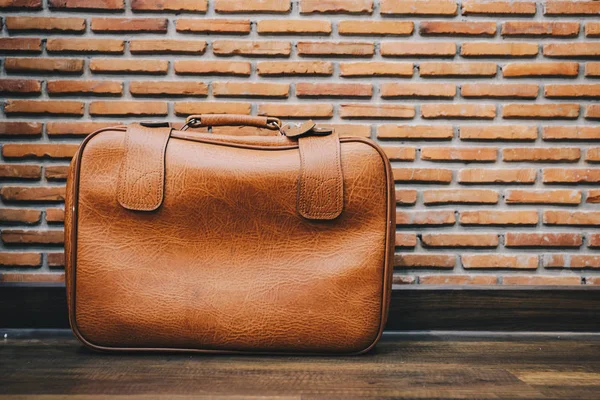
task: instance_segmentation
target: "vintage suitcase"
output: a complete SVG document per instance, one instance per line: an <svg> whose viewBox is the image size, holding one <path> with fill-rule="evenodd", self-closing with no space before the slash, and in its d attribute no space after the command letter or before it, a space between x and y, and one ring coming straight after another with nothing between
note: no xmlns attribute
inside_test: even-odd
<svg viewBox="0 0 600 400"><path fill-rule="evenodd" d="M180 131L164 123L144 123L98 130L85 139L71 165L67 187L66 212L66 280L70 322L75 335L86 345L97 350L130 351L181 351L277 353L359 353L369 350L379 340L386 320L390 297L395 225L394 185L389 162L381 148L367 138L340 137L333 130L317 127L311 120L297 127L282 128L277 118L236 115L192 115ZM250 126L272 129L272 135L241 136L192 131L185 128L217 125Z"/></svg>

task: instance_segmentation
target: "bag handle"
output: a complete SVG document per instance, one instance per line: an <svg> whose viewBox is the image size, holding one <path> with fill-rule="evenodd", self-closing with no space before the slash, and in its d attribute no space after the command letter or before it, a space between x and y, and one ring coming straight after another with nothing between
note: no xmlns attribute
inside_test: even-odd
<svg viewBox="0 0 600 400"><path fill-rule="evenodd" d="M185 125L180 130L185 130L189 127L231 126L251 126L281 131L281 122L278 118L272 117L256 116L252 116L240 114L194 114L187 117Z"/></svg>

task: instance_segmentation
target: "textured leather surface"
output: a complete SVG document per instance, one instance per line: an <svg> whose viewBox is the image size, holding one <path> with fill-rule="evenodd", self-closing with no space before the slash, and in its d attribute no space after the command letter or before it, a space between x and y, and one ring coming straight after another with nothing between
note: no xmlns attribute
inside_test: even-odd
<svg viewBox="0 0 600 400"><path fill-rule="evenodd" d="M156 350L269 352L350 353L367 350L377 341L385 324L391 286L394 218L393 182L389 164L380 148L366 139L341 138L340 157L344 178L343 212L334 220L309 220L297 212L297 195L301 160L298 143L281 136L245 138L243 144L214 140L218 135L199 134L188 140L183 132L174 131L165 150L165 187L162 205L152 212L131 211L118 204L119 174L125 153L125 129L113 127L88 136L73 161L67 195L67 283L71 326L78 337L90 347L103 350Z"/></svg>
<svg viewBox="0 0 600 400"><path fill-rule="evenodd" d="M268 122L271 120L268 117L243 115L237 114L200 114L196 115L191 115L187 117L188 121L195 120L200 121L193 124L195 126L236 126L240 125L251 126L266 128L273 128L274 126Z"/></svg>
<svg viewBox="0 0 600 400"><path fill-rule="evenodd" d="M342 213L344 200L344 192L343 175L341 165L339 136L335 132L325 136L306 136L298 139L300 156L301 161L297 205L299 213L306 218L328 220L336 218Z"/></svg>

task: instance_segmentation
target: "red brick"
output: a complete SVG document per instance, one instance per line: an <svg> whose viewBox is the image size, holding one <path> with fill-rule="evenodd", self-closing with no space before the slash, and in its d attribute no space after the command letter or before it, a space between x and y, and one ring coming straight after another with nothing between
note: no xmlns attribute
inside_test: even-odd
<svg viewBox="0 0 600 400"><path fill-rule="evenodd" d="M456 53L456 43L452 42L382 42L380 45L382 56L423 57L429 56L434 57L454 57Z"/></svg>
<svg viewBox="0 0 600 400"><path fill-rule="evenodd" d="M397 274L393 274L392 281L394 285L415 284L416 282L416 277Z"/></svg>
<svg viewBox="0 0 600 400"><path fill-rule="evenodd" d="M497 191L486 189L434 189L432 190L423 190L423 203L426 205L461 204L498 204L499 195Z"/></svg>
<svg viewBox="0 0 600 400"><path fill-rule="evenodd" d="M40 253L26 252L0 252L0 266L7 267L41 267L42 263L42 256Z"/></svg>
<svg viewBox="0 0 600 400"><path fill-rule="evenodd" d="M321 103L307 103L303 104L283 103L262 103L258 105L258 115L293 118L329 118L333 116L333 107L331 104Z"/></svg>
<svg viewBox="0 0 600 400"><path fill-rule="evenodd" d="M573 233L537 233L509 232L505 234L505 246L508 247L580 247L583 243L583 239L581 234Z"/></svg>
<svg viewBox="0 0 600 400"><path fill-rule="evenodd" d="M391 14L398 15L456 15L458 11L458 6L455 0L381 0L380 5L380 11L382 15L387 15Z"/></svg>
<svg viewBox="0 0 600 400"><path fill-rule="evenodd" d="M94 101L90 103L89 110L90 115L95 116L137 116L154 115L159 116L168 114L168 107L166 102L158 101L153 102L139 101Z"/></svg>
<svg viewBox="0 0 600 400"><path fill-rule="evenodd" d="M417 191L413 189L401 190L396 189L395 193L396 201L397 204L406 205L413 205L416 203L417 197ZM396 235L398 236L398 232Z"/></svg>
<svg viewBox="0 0 600 400"><path fill-rule="evenodd" d="M25 79L0 79L0 92L5 94L9 93L28 94L41 94L41 82L37 80Z"/></svg>
<svg viewBox="0 0 600 400"><path fill-rule="evenodd" d="M250 20L232 19L189 19L181 18L176 21L176 28L177 32L209 33L236 34L249 34L251 29Z"/></svg>
<svg viewBox="0 0 600 400"><path fill-rule="evenodd" d="M415 118L415 109L413 105L393 104L380 104L358 103L352 104L341 104L339 110L339 115L342 119L363 118L409 119Z"/></svg>
<svg viewBox="0 0 600 400"><path fill-rule="evenodd" d="M65 186L44 186L40 187L24 186L3 186L0 190L0 197L5 201L25 201L48 202L60 202L64 201L65 195Z"/></svg>
<svg viewBox="0 0 600 400"><path fill-rule="evenodd" d="M460 103L446 104L441 103L437 104L421 104L421 116L426 119L455 118L467 119L471 118L482 119L493 119L496 115L496 106L493 104L480 104Z"/></svg>
<svg viewBox="0 0 600 400"><path fill-rule="evenodd" d="M502 24L501 36L544 36L567 37L577 37L581 26L578 22L561 22L523 21L507 21Z"/></svg>
<svg viewBox="0 0 600 400"><path fill-rule="evenodd" d="M410 21L381 21L359 20L345 20L338 23L338 33L341 35L366 35L407 36L412 34L414 29L414 23Z"/></svg>
<svg viewBox="0 0 600 400"><path fill-rule="evenodd" d="M61 283L65 282L65 278L64 273L11 273L5 272L0 274L0 282L52 282Z"/></svg>
<svg viewBox="0 0 600 400"><path fill-rule="evenodd" d="M586 153L585 161L589 163L595 163L600 162L600 148L598 147L593 147L588 149Z"/></svg>
<svg viewBox="0 0 600 400"><path fill-rule="evenodd" d="M421 147L421 160L428 161L462 162L492 162L497 160L497 149L488 147L470 148L445 147Z"/></svg>
<svg viewBox="0 0 600 400"><path fill-rule="evenodd" d="M508 63L502 67L502 73L504 77L541 77L564 76L569 76L573 77L578 75L579 69L579 64L570 62L537 62L535 63Z"/></svg>
<svg viewBox="0 0 600 400"><path fill-rule="evenodd" d="M49 165L44 167L44 175L47 181L66 181L68 176L69 166L67 165Z"/></svg>
<svg viewBox="0 0 600 400"><path fill-rule="evenodd" d="M16 158L48 158L71 159L78 149L80 145L76 144L57 143L47 144L38 143L36 144L12 143L7 143L2 146L2 156L7 159Z"/></svg>
<svg viewBox="0 0 600 400"><path fill-rule="evenodd" d="M586 200L586 203L600 203L600 190L589 190L588 193Z"/></svg>
<svg viewBox="0 0 600 400"><path fill-rule="evenodd" d="M269 19L265 20L261 20L257 22L257 32L260 34L296 34L300 35L315 34L321 35L326 34L330 34L332 30L332 25L330 21L324 20L294 20L286 19L280 20Z"/></svg>
<svg viewBox="0 0 600 400"><path fill-rule="evenodd" d="M141 74L166 74L168 69L169 62L165 60L149 59L91 59L89 66L91 73L104 73Z"/></svg>
<svg viewBox="0 0 600 400"><path fill-rule="evenodd" d="M28 137L33 137L40 136L42 132L42 124L38 122L18 122L0 121L0 137L21 137L19 136Z"/></svg>
<svg viewBox="0 0 600 400"><path fill-rule="evenodd" d="M285 56L289 56L291 52L291 47L290 42L276 41L250 41L228 40L216 40L212 43L213 49L213 53L217 55L240 55Z"/></svg>
<svg viewBox="0 0 600 400"><path fill-rule="evenodd" d="M342 62L340 65L340 76L345 77L374 76L392 76L411 77L413 74L413 69L414 67L412 63L400 62L354 62L350 63Z"/></svg>
<svg viewBox="0 0 600 400"><path fill-rule="evenodd" d="M595 248L596 248L600 247L600 234L596 233L588 235L588 247Z"/></svg>
<svg viewBox="0 0 600 400"><path fill-rule="evenodd" d="M500 169L482 168L478 169L461 169L458 173L458 183L486 183L491 184L495 183L502 184L514 183L531 184L535 182L536 178L536 169L508 169L504 168Z"/></svg>
<svg viewBox="0 0 600 400"><path fill-rule="evenodd" d="M488 275L456 275L425 275L419 277L419 284L428 285L428 284L433 285L494 285L498 282L496 276Z"/></svg>
<svg viewBox="0 0 600 400"><path fill-rule="evenodd" d="M0 3L0 9L26 9L29 11L42 8L42 0L2 0Z"/></svg>
<svg viewBox="0 0 600 400"><path fill-rule="evenodd" d="M119 32L138 33L142 32L165 33L167 32L168 19L164 18L92 18L91 23L91 29L93 32L100 33L109 32L107 33Z"/></svg>
<svg viewBox="0 0 600 400"><path fill-rule="evenodd" d="M456 257L451 254L435 254L427 253L423 254L413 253L395 254L394 265L395 267L410 268L446 268L451 269L455 267L456 261Z"/></svg>
<svg viewBox="0 0 600 400"><path fill-rule="evenodd" d="M507 204L571 204L575 205L581 203L582 195L580 191L576 190L568 190L508 190L505 194L505 200Z"/></svg>
<svg viewBox="0 0 600 400"><path fill-rule="evenodd" d="M499 140L522 141L531 141L536 139L538 135L536 126L512 125L494 125L490 126L470 125L459 126L459 136L461 140Z"/></svg>
<svg viewBox="0 0 600 400"><path fill-rule="evenodd" d="M459 22L449 21L422 21L419 26L420 35L442 35L455 36L459 35L470 36L494 36L496 32L496 23L492 21L477 22L475 21L463 21Z"/></svg>
<svg viewBox="0 0 600 400"><path fill-rule="evenodd" d="M45 214L45 218L47 222L52 223L57 223L64 222L64 209L60 208L47 208Z"/></svg>
<svg viewBox="0 0 600 400"><path fill-rule="evenodd" d="M598 22L587 22L585 26L585 33L586 37L594 37L592 38L600 37L600 23Z"/></svg>
<svg viewBox="0 0 600 400"><path fill-rule="evenodd" d="M545 86L544 91L545 97L550 98L600 98L600 84L549 84Z"/></svg>
<svg viewBox="0 0 600 400"><path fill-rule="evenodd" d="M371 14L373 11L373 0L300 0L300 13L304 14L315 13L332 13L355 14Z"/></svg>
<svg viewBox="0 0 600 400"><path fill-rule="evenodd" d="M298 55L305 56L345 56L368 57L374 56L374 43L358 42L301 42L303 41L297 43L297 47Z"/></svg>
<svg viewBox="0 0 600 400"><path fill-rule="evenodd" d="M206 83L197 81L133 81L129 83L130 93L135 96L160 96L164 95L171 96L208 96L208 86Z"/></svg>
<svg viewBox="0 0 600 400"><path fill-rule="evenodd" d="M576 276L523 276L520 275L516 276L503 276L503 285L523 285L536 286L549 285L553 286L574 285L581 285L581 278Z"/></svg>
<svg viewBox="0 0 600 400"><path fill-rule="evenodd" d="M331 62L319 61L264 61L257 63L257 73L262 76L305 75L333 75L333 65Z"/></svg>
<svg viewBox="0 0 600 400"><path fill-rule="evenodd" d="M589 62L585 64L585 76L588 77L596 77L600 76L600 62Z"/></svg>
<svg viewBox="0 0 600 400"><path fill-rule="evenodd" d="M600 226L600 212L590 211L572 211L550 210L543 211L543 223L546 225L566 225L579 226L583 225L596 226Z"/></svg>
<svg viewBox="0 0 600 400"><path fill-rule="evenodd" d="M506 148L502 150L503 157L503 161L508 162L574 162L580 159L581 153L579 148Z"/></svg>
<svg viewBox="0 0 600 400"><path fill-rule="evenodd" d="M87 9L110 10L124 10L124 0L48 0L48 2L50 9Z"/></svg>
<svg viewBox="0 0 600 400"><path fill-rule="evenodd" d="M460 54L465 57L483 57L487 56L492 57L528 57L535 56L538 52L538 43L510 42L504 42L500 43L490 42L467 42L462 44Z"/></svg>
<svg viewBox="0 0 600 400"><path fill-rule="evenodd" d="M214 6L216 12L221 13L288 13L291 9L291 4L289 0L246 0L242 1L236 0L215 0Z"/></svg>
<svg viewBox="0 0 600 400"><path fill-rule="evenodd" d="M497 71L497 66L495 63L485 62L471 62L467 63L453 62L422 62L419 67L420 73L421 76L434 77L451 77L455 76L459 77L466 76L484 76L491 77L496 75Z"/></svg>
<svg viewBox="0 0 600 400"><path fill-rule="evenodd" d="M4 62L4 67L7 72L32 72L55 73L64 73L79 74L83 72L84 65L84 61L80 59L64 58L6 58Z"/></svg>
<svg viewBox="0 0 600 400"><path fill-rule="evenodd" d="M212 82L212 91L214 96L219 97L276 97L285 98L289 96L289 84L285 83L244 82Z"/></svg>
<svg viewBox="0 0 600 400"><path fill-rule="evenodd" d="M38 38L30 38L12 37L7 38L0 38L0 52L6 53L7 52L15 52L40 53L42 41Z"/></svg>
<svg viewBox="0 0 600 400"><path fill-rule="evenodd" d="M456 92L456 85L449 83L383 83L381 86L381 97L384 98L411 97L432 97L437 98L444 97L451 98L455 96Z"/></svg>
<svg viewBox="0 0 600 400"><path fill-rule="evenodd" d="M61 253L47 253L47 257L48 265L50 268L63 267L65 266L65 261L64 252L59 252Z"/></svg>
<svg viewBox="0 0 600 400"><path fill-rule="evenodd" d="M23 179L36 179L36 180L41 178L41 168L39 165L21 164L16 164L12 163L10 164L0 164L0 179L10 179L14 178Z"/></svg>
<svg viewBox="0 0 600 400"><path fill-rule="evenodd" d="M206 13L208 6L208 0L131 0L131 7L133 11L154 11L177 12L184 11L191 12Z"/></svg>
<svg viewBox="0 0 600 400"><path fill-rule="evenodd" d="M456 221L454 212L450 210L446 210L442 211L396 211L396 221L398 226L409 225L426 225L435 226L454 225Z"/></svg>
<svg viewBox="0 0 600 400"><path fill-rule="evenodd" d="M461 225L536 225L539 221L538 213L536 210L516 211L486 210L482 210L478 211L461 211L459 221Z"/></svg>
<svg viewBox="0 0 600 400"><path fill-rule="evenodd" d="M300 82L296 84L295 91L297 97L371 97L373 90L371 84L357 83L320 83Z"/></svg>
<svg viewBox="0 0 600 400"><path fill-rule="evenodd" d="M81 95L100 94L105 94L121 95L122 93L123 84L118 81L96 80L55 80L47 82L47 92L51 95L58 95L77 94Z"/></svg>
<svg viewBox="0 0 600 400"><path fill-rule="evenodd" d="M114 126L116 122L48 122L46 132L50 137L59 136L84 136L97 130L103 128Z"/></svg>
<svg viewBox="0 0 600 400"><path fill-rule="evenodd" d="M576 119L579 115L579 104L569 104L566 103L562 104L507 104L502 106L502 115L504 119L515 118L530 118L553 119Z"/></svg>
<svg viewBox="0 0 600 400"><path fill-rule="evenodd" d="M49 53L75 52L80 53L107 53L122 54L124 51L124 41L117 39L100 39L78 38L52 38L47 40L46 49Z"/></svg>
<svg viewBox="0 0 600 400"><path fill-rule="evenodd" d="M185 116L192 114L242 114L249 115L252 107L249 103L231 102L212 102L177 102L174 107L176 115Z"/></svg>
<svg viewBox="0 0 600 400"><path fill-rule="evenodd" d="M595 57L600 56L600 43L586 42L572 42L568 43L556 43L544 44L543 49L543 55L547 57Z"/></svg>
<svg viewBox="0 0 600 400"><path fill-rule="evenodd" d="M163 39L159 40L147 39L130 40L130 52L133 54L185 54L200 55L204 53L207 46L205 40L179 40Z"/></svg>
<svg viewBox="0 0 600 400"><path fill-rule="evenodd" d="M585 110L584 117L587 119L600 119L600 106L595 104L593 105L589 105L585 106Z"/></svg>
<svg viewBox="0 0 600 400"><path fill-rule="evenodd" d="M446 183L450 183L452 180L452 171L448 169L434 168L399 168L393 168L394 181L399 182L409 182Z"/></svg>
<svg viewBox="0 0 600 400"><path fill-rule="evenodd" d="M424 139L429 140L451 140L453 137L453 127L450 125L379 125L377 128L377 137L381 139L390 138L397 138L407 140L413 139L418 140Z"/></svg>
<svg viewBox="0 0 600 400"><path fill-rule="evenodd" d="M31 31L54 32L76 32L80 33L85 31L86 24L84 18L71 18L67 17L63 18L47 17L10 16L12 17L6 17L5 22L7 30L11 32L16 31Z"/></svg>
<svg viewBox="0 0 600 400"><path fill-rule="evenodd" d="M64 232L61 230L32 230L10 229L3 229L1 233L2 241L6 244L60 244L64 243Z"/></svg>
<svg viewBox="0 0 600 400"><path fill-rule="evenodd" d="M249 62L233 61L211 61L189 60L176 60L174 64L174 70L177 75L221 75L244 76L249 76L251 72L251 65Z"/></svg>
<svg viewBox="0 0 600 400"><path fill-rule="evenodd" d="M31 224L35 224L39 222L41 218L41 211L32 209L14 208L0 208L0 222L5 223L16 223Z"/></svg>
<svg viewBox="0 0 600 400"><path fill-rule="evenodd" d="M542 138L545 140L600 140L600 127L592 126L544 126Z"/></svg>
<svg viewBox="0 0 600 400"><path fill-rule="evenodd" d="M412 147L396 146L384 146L383 149L390 161L414 161L416 157L416 148Z"/></svg>
<svg viewBox="0 0 600 400"><path fill-rule="evenodd" d="M568 262L565 267L573 269L600 269L600 256L588 254L574 254L569 256Z"/></svg>
<svg viewBox="0 0 600 400"><path fill-rule="evenodd" d="M577 1L549 1L545 3L544 15L596 15L600 14L600 4L596 1L589 1L579 0Z"/></svg>
<svg viewBox="0 0 600 400"><path fill-rule="evenodd" d="M453 233L435 233L431 234L423 234L421 240L423 246L430 247L497 247L499 243L498 234L494 233L480 233L476 234L462 233L457 234Z"/></svg>
<svg viewBox="0 0 600 400"><path fill-rule="evenodd" d="M538 94L539 88L537 84L509 84L471 83L466 83L461 86L461 95L467 98L471 97L500 98L536 98Z"/></svg>
<svg viewBox="0 0 600 400"><path fill-rule="evenodd" d="M37 100L10 100L6 102L4 110L6 114L42 114L83 115L84 103L77 101Z"/></svg>
<svg viewBox="0 0 600 400"><path fill-rule="evenodd" d="M600 169L570 168L546 168L543 172L543 183L595 183L600 182Z"/></svg>
<svg viewBox="0 0 600 400"><path fill-rule="evenodd" d="M538 268L538 255L515 255L493 254L466 254L461 257L463 268L468 269L524 269L533 270Z"/></svg>
<svg viewBox="0 0 600 400"><path fill-rule="evenodd" d="M511 0L503 1L477 0L463 0L462 5L462 15L477 15L481 14L498 15L534 15L536 12L536 5L534 1L521 1L515 2Z"/></svg>

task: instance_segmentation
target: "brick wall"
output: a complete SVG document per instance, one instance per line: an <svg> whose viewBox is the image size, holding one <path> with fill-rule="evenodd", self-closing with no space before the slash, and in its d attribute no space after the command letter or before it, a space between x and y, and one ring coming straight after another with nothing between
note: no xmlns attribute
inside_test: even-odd
<svg viewBox="0 0 600 400"><path fill-rule="evenodd" d="M0 280L53 281L62 279L63 205L65 175L68 163L84 135L98 128L141 119L180 120L189 113L236 113L278 116L290 121L312 118L336 126L342 135L353 134L376 138L392 159L397 187L396 283L411 284L544 284L578 285L600 283L600 188L600 170L595 163L600 162L600 80L600 1L350 0L65 0L0 0L2 27L0 35L2 111L0 133L2 139Z"/></svg>

